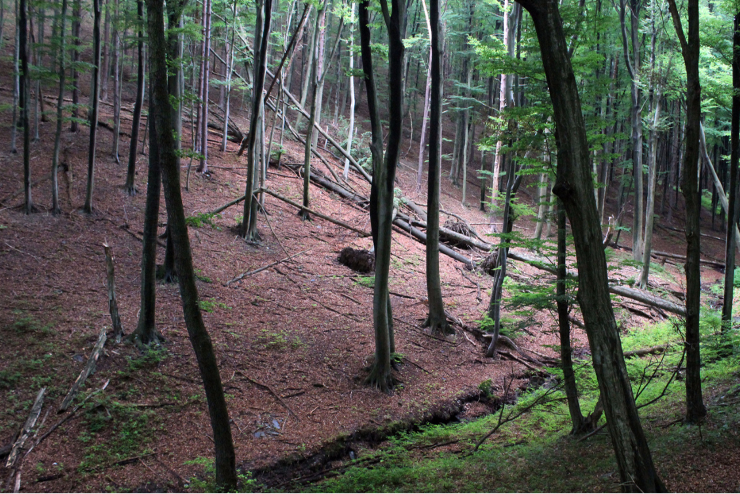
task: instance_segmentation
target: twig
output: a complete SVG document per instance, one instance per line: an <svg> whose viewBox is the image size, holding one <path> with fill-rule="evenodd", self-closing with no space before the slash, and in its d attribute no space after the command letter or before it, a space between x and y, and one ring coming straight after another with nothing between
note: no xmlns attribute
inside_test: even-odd
<svg viewBox="0 0 740 494"><path fill-rule="evenodd" d="M276 265L298 256L313 249L307 249L305 250L287 257L269 264L261 268L254 270L245 272L231 280L226 283L225 286L228 286L232 283L239 281L244 278L258 273Z"/></svg>
<svg viewBox="0 0 740 494"><path fill-rule="evenodd" d="M255 385L261 388L266 390L287 409L298 421L301 421L299 417L287 404L269 385L263 384L253 379L241 372L236 371L246 379Z"/></svg>
<svg viewBox="0 0 740 494"><path fill-rule="evenodd" d="M579 439L578 438L578 442L582 442L589 438L590 437L595 435L605 428L608 425L605 423Z"/></svg>

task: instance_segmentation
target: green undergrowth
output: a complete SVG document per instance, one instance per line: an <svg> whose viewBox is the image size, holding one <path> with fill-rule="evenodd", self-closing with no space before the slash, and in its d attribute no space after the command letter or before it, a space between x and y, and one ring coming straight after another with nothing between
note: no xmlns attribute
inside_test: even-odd
<svg viewBox="0 0 740 494"><path fill-rule="evenodd" d="M569 435L570 420L565 396L559 384L562 374L559 369L548 369L549 375L537 389L512 389L508 383L481 382L481 389L492 390L493 383L499 385L494 393L500 395L505 391L519 396L515 404L505 406L498 412L478 419L450 424L424 426L417 432L398 434L380 449L364 451L340 475L300 489L316 492L378 492L501 491L506 492L561 491L620 491L619 476L606 429L584 440ZM666 352L626 360L628 370L642 421L655 461L669 488L683 470L672 468L677 454L701 454L700 448L740 447L740 438L736 432L740 417L736 404L740 398L740 343L736 329L728 336L721 335L719 315L707 311L702 318L702 341L704 396L710 413L701 427L681 425L680 420L685 410L685 394L682 334L683 326L679 321L668 321L631 330L621 336L624 352L667 345ZM592 410L598 398L598 385L589 359L575 362L581 405L584 415ZM476 450L475 444L500 423L499 429Z"/></svg>

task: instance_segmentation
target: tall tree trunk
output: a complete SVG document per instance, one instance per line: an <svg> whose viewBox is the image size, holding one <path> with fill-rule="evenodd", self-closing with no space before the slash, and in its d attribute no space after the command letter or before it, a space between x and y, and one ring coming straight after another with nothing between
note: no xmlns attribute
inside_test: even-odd
<svg viewBox="0 0 740 494"><path fill-rule="evenodd" d="M687 422L696 423L706 415L706 409L703 403L700 368L701 366L699 325L700 321L700 212L701 208L700 191L697 187L697 179L701 125L701 90L699 74L699 0L688 0L688 41L685 36L675 0L668 0L675 28L680 41L687 74L687 106L685 130L686 139L682 185L682 190L686 205L686 217L685 230L687 242L687 258L685 266L686 278L686 364Z"/></svg>
<svg viewBox="0 0 740 494"><path fill-rule="evenodd" d="M165 340L156 328L156 277L157 231L159 216L161 180L159 141L155 133L155 125L149 125L150 141L146 205L145 211L141 268L141 295L139 317L137 328L130 336L130 340L138 346L144 346L152 344L159 344ZM150 82L149 100L153 102L152 93L152 85ZM149 119L153 118L154 109L150 107ZM147 3L148 11L151 16L151 3Z"/></svg>
<svg viewBox="0 0 740 494"><path fill-rule="evenodd" d="M247 140L248 165L243 218L239 234L247 240L253 240L257 239L256 224L256 203L254 203L253 194L255 183L255 178L258 172L256 160L257 151L256 147L257 137L263 104L263 93L266 68L267 48L271 24L272 0L259 1L257 8L258 13L256 22L254 51L255 57L255 74L252 99L252 112L250 120L250 128Z"/></svg>
<svg viewBox="0 0 740 494"><path fill-rule="evenodd" d="M428 26L430 34L430 64L431 88L428 83L426 99L431 109L429 152L429 163L427 199L426 278L429 307L429 313L423 326L430 327L433 334L448 334L452 332L446 318L441 288L441 283L439 265L439 218L440 196L441 158L440 140L442 113L442 101L441 60L443 56L440 40L440 0L430 0L430 14L428 20ZM419 154L423 156L422 147Z"/></svg>
<svg viewBox="0 0 740 494"><path fill-rule="evenodd" d="M370 2L366 0L361 2L359 14L362 57L372 134L371 151L373 159L373 180L371 188L370 208L371 222L376 258L376 273L373 303L373 316L376 346L375 359L366 382L384 391L392 388L391 365L391 354L394 350L394 339L388 287L388 278L390 263L394 184L402 134L403 90L402 72L404 64L403 28L405 16L405 5L402 0L392 0L392 15L389 11L387 0L381 0L381 6L389 36L389 132L386 153L383 159L382 136L372 58L368 8Z"/></svg>
<svg viewBox="0 0 740 494"><path fill-rule="evenodd" d="M73 84L72 99L73 106L72 111L72 116L70 130L72 132L77 132L79 128L78 117L79 119L79 73L77 67L77 62L79 62L80 54L79 56L81 40L80 38L81 16L81 0L74 0L72 27L72 35L74 39L72 54L72 82Z"/></svg>
<svg viewBox="0 0 740 494"><path fill-rule="evenodd" d="M59 88L57 106L57 110L56 131L55 135L51 174L52 180L52 214L56 215L62 212L59 204L58 183L58 173L59 153L62 129L64 96L66 72L66 46L65 44L67 8L68 4L67 0L62 0L61 13L59 28Z"/></svg>
<svg viewBox="0 0 740 494"><path fill-rule="evenodd" d="M569 302L566 290L566 282L567 274L566 257L567 253L566 246L566 212L561 200L558 200L557 208L558 222L557 257L558 261L557 269L556 300L560 339L560 350L565 389L572 426L571 434L577 434L583 431L585 423L580 406L572 359L572 350L570 340Z"/></svg>
<svg viewBox="0 0 740 494"><path fill-rule="evenodd" d="M641 112L642 104L642 91L639 85L639 80L641 68L641 62L639 32L639 14L642 0L630 0L630 16L632 51L632 58L629 54L626 21L626 0L620 0L620 18L625 62L632 82L631 89L631 121L632 159L635 193L635 202L632 231L633 241L633 260L642 261L643 241L643 219L644 215L643 204L642 128Z"/></svg>
<svg viewBox="0 0 740 494"><path fill-rule="evenodd" d="M203 94L202 115L200 120L201 128L201 135L202 143L200 147L201 158L197 171L201 173L208 173L208 131L209 109L210 59L211 33L211 27L212 7L211 0L204 0L204 55L202 79Z"/></svg>
<svg viewBox="0 0 740 494"><path fill-rule="evenodd" d="M347 140L347 148L346 150L348 154L351 152L354 134L355 118L355 105L354 66L354 53L355 19L356 3L352 1L351 14L350 38L349 53L349 67L350 71L349 80L350 106L350 118L348 135ZM344 179L347 180L349 173L349 159L345 159L344 170Z"/></svg>
<svg viewBox="0 0 740 494"><path fill-rule="evenodd" d="M111 17L110 0L104 0L105 4L105 17L102 50L103 48L102 56L103 58L101 80L101 99L106 102L108 98L108 85L110 74L110 35Z"/></svg>
<svg viewBox="0 0 740 494"><path fill-rule="evenodd" d="M227 408L213 346L204 324L198 303L198 296L180 188L180 170L177 164L177 146L173 135L174 130L167 83L166 44L164 30L164 8L162 0L147 0L148 12L148 28L151 63L152 98L151 113L161 164L165 197L175 253L175 260L183 306L185 321L194 350L203 382L210 415L215 451L216 485L225 491L234 491L238 485L235 464L235 455Z"/></svg>
<svg viewBox="0 0 740 494"><path fill-rule="evenodd" d="M20 0L19 7L19 14L17 19L19 35L19 54L21 67L20 86L21 122L23 129L23 140L24 190L25 194L24 207L25 214L31 214L35 209L32 198L31 181L30 156L30 139L29 106L30 79L29 68L28 26L27 13L28 8L26 0Z"/></svg>
<svg viewBox="0 0 740 494"><path fill-rule="evenodd" d="M137 40L138 59L137 70L137 90L132 122L130 146L128 159L127 178L124 187L128 195L132 196L136 194L135 181L135 173L137 154L138 140L144 95L144 67L143 48L144 0L137 0L138 39Z"/></svg>
<svg viewBox="0 0 740 494"><path fill-rule="evenodd" d="M732 316L734 292L735 251L736 247L734 240L734 227L738 219L738 181L738 170L740 138L740 11L735 15L734 24L732 69L733 71L733 87L735 91L733 95L732 104L731 130L730 143L731 151L729 189L729 204L727 216L724 289L724 299L722 313L723 331L728 331L732 326Z"/></svg>
<svg viewBox="0 0 740 494"><path fill-rule="evenodd" d="M115 4L114 11L114 26L112 35L113 51L112 61L113 65L113 100L113 108L114 126L112 150L112 155L116 163L120 163L119 151L120 133L121 92L120 49L120 41L118 28L119 16L119 0L114 0Z"/></svg>
<svg viewBox="0 0 740 494"><path fill-rule="evenodd" d="M234 65L234 45L236 29L236 11L237 3L236 0L233 2L232 15L233 21L231 27L231 41L228 40L228 25L226 31L226 63L225 61L226 78L224 100L224 130L222 140L222 152L226 152L227 137L230 114L231 77Z"/></svg>
<svg viewBox="0 0 740 494"><path fill-rule="evenodd" d="M90 118L90 138L88 152L88 173L86 199L84 204L83 211L89 214L92 214L92 201L94 182L94 173L96 146L96 140L99 108L101 43L100 22L101 11L100 0L93 0L94 19L93 34L93 60L92 83L92 110Z"/></svg>
<svg viewBox="0 0 740 494"><path fill-rule="evenodd" d="M569 57L557 0L518 0L531 14L538 37L543 63L553 105L558 155L557 177L554 193L562 200L571 223L578 265L579 283L578 297L593 357L593 363L599 385L622 484L624 490L649 492L664 491L665 487L657 476L647 442L642 429L623 355L619 334L609 295L605 253L602 245L601 230L594 196L588 144L577 85Z"/></svg>
<svg viewBox="0 0 740 494"><path fill-rule="evenodd" d="M11 133L11 153L16 155L17 151L16 142L17 138L18 118L22 116L22 109L20 101L20 78L19 61L20 53L19 49L20 43L19 5L19 0L15 0L15 37L13 63L13 103Z"/></svg>

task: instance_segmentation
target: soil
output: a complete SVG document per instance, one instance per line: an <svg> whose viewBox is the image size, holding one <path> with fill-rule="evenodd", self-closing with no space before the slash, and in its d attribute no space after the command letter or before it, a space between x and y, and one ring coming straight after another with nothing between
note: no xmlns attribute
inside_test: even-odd
<svg viewBox="0 0 740 494"><path fill-rule="evenodd" d="M442 289L448 312L456 319L456 335L441 340L420 327L427 314L424 246L398 230L394 230L390 288L397 351L403 355L396 377L401 384L389 395L362 384L374 351L371 281L337 261L343 248L371 249L372 240L321 219L301 221L295 208L265 195L265 214L259 216L260 245L249 245L232 233L242 214L240 205L226 210L210 224L189 228L205 323L214 343L230 413L239 468L261 472L324 454L326 444L342 444L342 437L369 441L374 430L380 435L431 420L486 413L491 408L477 403L479 384L491 379L494 395L503 392L505 378L518 375L515 386L527 386L529 368L517 361L484 358L486 344L470 333L487 309L492 277L467 270L458 262L441 255ZM6 404L0 412L0 447L9 441L23 423L39 387L47 386L42 432L63 417L54 412L80 372L102 328L110 327L103 242L114 252L118 305L125 333L135 329L139 307L141 240L145 202L147 154L137 156L136 187L141 193L131 197L123 193L129 137L121 135L121 165L110 158L112 132L99 128L92 216L79 212L85 193L88 129L84 124L76 135L65 129L62 142L68 172L60 172L61 215L51 216L49 173L55 122L41 123L40 138L31 149L33 196L39 214L22 214L22 154L10 154L10 110L4 110L0 138L0 270L0 330L5 351L0 354L0 388ZM182 490L187 478L203 474L203 463L192 460L213 457L210 423L199 373L185 326L177 284L157 285L157 327L166 340L164 354L143 356L132 345L109 343L85 389L93 392L109 382L105 391L31 452L22 464L21 491ZM189 188L183 195L187 217L204 214L244 194L246 159L235 156L239 145L229 142L226 152L219 151L220 135L211 130L210 174L190 173ZM555 314L544 310L522 320L518 346L555 357L552 347L558 343ZM461 190L443 180L442 209L461 216L481 234L490 232L490 218L478 209L478 183L471 184L466 204L461 204ZM311 184L311 208L369 232L369 213ZM659 311L630 301L614 302L623 329L665 317ZM302 179L286 167L268 170L268 187L299 203ZM413 148L400 163L397 187L419 204L426 204L425 193L415 193L415 158ZM670 259L652 281L670 291L683 292L681 270ZM658 227L653 249L684 254L683 234ZM511 279L551 285L552 277L522 263L512 262ZM703 239L703 256L722 262L723 240ZM286 136L283 163L302 162L303 149ZM9 68L4 60L0 101L9 107L11 100ZM706 299L716 299L708 287L722 275L707 265L702 269ZM574 327L573 345L576 352L589 352L584 332ZM535 227L532 217L518 219L514 228L531 237ZM291 259L227 285L235 277L300 252ZM370 187L354 174L349 185L367 197ZM638 276L637 268L623 267L611 276L625 279ZM137 449L123 450L126 437L138 434ZM662 226L681 228L681 200L671 223ZM164 200L160 208L160 233L164 233L166 218ZM102 105L101 120L112 121L111 107ZM522 187L520 195L531 203L534 188ZM343 163L321 150L338 173ZM464 255L481 261L481 252L461 251ZM130 114L124 111L123 130L131 126ZM7 482L9 471L0 467L0 482ZM326 173L326 166L316 159L312 166ZM617 249L613 261L631 254ZM610 196L609 211L613 215L616 199ZM189 164L183 159L183 186ZM629 245L629 238L623 234L619 243Z"/></svg>

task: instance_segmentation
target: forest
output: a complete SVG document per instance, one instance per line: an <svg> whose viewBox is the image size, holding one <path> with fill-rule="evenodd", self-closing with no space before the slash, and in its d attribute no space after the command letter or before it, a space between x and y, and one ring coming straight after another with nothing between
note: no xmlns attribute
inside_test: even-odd
<svg viewBox="0 0 740 494"><path fill-rule="evenodd" d="M269 492L504 491L738 492L740 486L740 276L735 255L740 245L740 4L732 0L11 0L0 0L0 337L0 487L0 492Z"/></svg>

